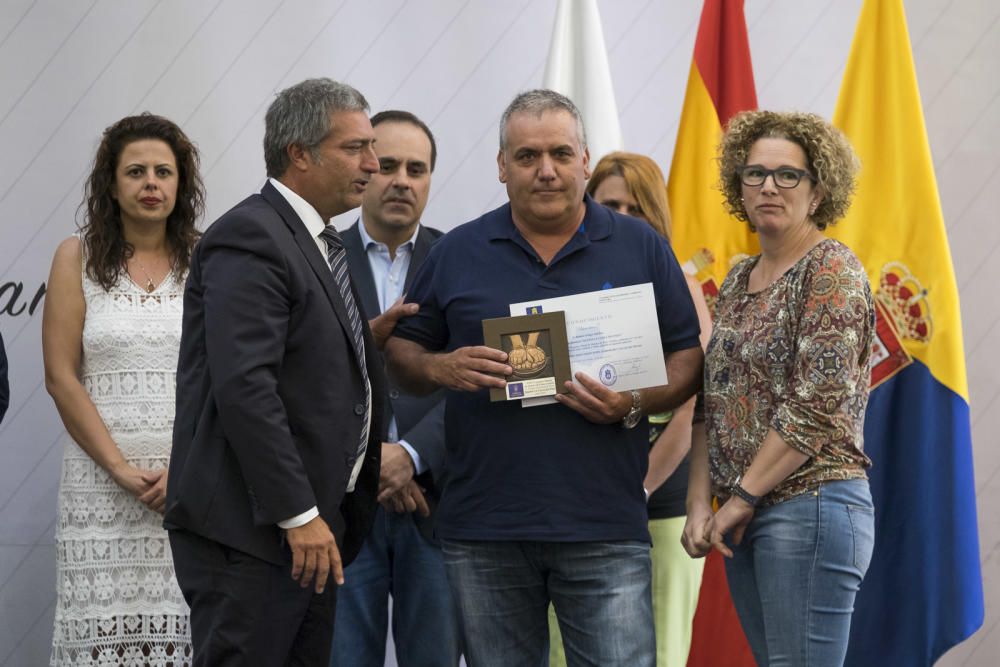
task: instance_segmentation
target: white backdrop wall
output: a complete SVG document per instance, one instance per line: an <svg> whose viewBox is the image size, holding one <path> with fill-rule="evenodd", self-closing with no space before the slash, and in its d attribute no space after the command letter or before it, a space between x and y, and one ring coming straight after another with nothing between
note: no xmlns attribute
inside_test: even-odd
<svg viewBox="0 0 1000 667"><path fill-rule="evenodd" d="M200 147L209 201L205 225L263 183L263 114L275 91L307 77L328 76L358 86L377 110L403 107L423 117L437 135L440 156L424 221L447 230L502 202L506 196L495 174L497 118L516 91L541 85L556 0L170 0L0 0L0 329L9 346L12 404L0 431L0 665L41 665L47 662L54 605L54 528L57 481L65 433L44 387L40 348L41 308L35 297L45 280L55 245L73 231L84 180L102 129L124 115L148 109L176 120ZM1000 649L995 610L1000 600L1000 514L1000 455L994 446L1000 426L1000 355L996 350L999 316L992 294L1000 276L1000 128L1000 3L984 0L906 0L906 6L924 107L962 297L970 380L987 613L984 629L942 661L950 665L990 665ZM701 5L699 0L599 0L626 149L651 154L668 172ZM832 114L861 0L747 0L746 11L760 106ZM342 228L354 219L349 213L337 221Z"/></svg>

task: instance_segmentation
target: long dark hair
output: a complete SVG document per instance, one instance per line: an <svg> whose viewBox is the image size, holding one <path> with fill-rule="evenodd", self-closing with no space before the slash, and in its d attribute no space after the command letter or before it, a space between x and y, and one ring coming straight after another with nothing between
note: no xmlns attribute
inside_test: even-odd
<svg viewBox="0 0 1000 667"><path fill-rule="evenodd" d="M166 142L173 152L179 172L177 200L166 224L166 241L170 252L172 268L179 276L188 270L192 248L200 235L194 224L204 211L204 188L199 172L200 159L197 149L179 127L169 119L148 113L123 118L105 130L85 186L85 219L79 229L85 249L85 266L87 275L107 290L117 284L126 262L134 253L134 247L125 240L118 202L112 196L120 154L127 145L137 140L156 139Z"/></svg>

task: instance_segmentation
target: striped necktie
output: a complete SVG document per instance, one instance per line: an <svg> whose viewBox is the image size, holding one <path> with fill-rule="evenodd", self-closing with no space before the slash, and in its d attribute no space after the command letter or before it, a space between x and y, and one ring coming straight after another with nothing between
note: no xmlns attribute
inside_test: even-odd
<svg viewBox="0 0 1000 667"><path fill-rule="evenodd" d="M358 451L358 458L364 457L367 446L369 430L371 405L370 384L365 359L365 350L361 317L352 292L346 252L340 235L333 225L327 225L319 235L326 243L328 260L333 276L341 295L349 317L354 341L354 349L366 388L365 414Z"/></svg>

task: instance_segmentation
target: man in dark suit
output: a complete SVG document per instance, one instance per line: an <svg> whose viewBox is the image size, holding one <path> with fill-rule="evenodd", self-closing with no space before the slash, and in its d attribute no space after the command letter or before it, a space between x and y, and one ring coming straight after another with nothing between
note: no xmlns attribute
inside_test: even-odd
<svg viewBox="0 0 1000 667"><path fill-rule="evenodd" d="M343 583L342 565L352 561L372 523L379 476L381 400L383 382L374 339L358 309L340 238L328 219L359 205L371 175L378 170L367 102L355 88L326 79L312 79L280 92L266 113L264 147L268 180L261 192L236 205L209 228L194 251L187 286L177 381L177 406L165 518L180 586L190 606L195 665L319 665L329 661L336 587L327 585L328 577Z"/></svg>
<svg viewBox="0 0 1000 667"><path fill-rule="evenodd" d="M421 397L410 396L391 383L385 395L386 427L381 433L382 449L379 501L374 527L355 562L345 571L346 582L339 592L338 622L335 630L331 666L380 667L384 664L388 621L388 597L392 597L393 635L399 667L444 667L459 664L461 644L456 612L447 581L440 547L433 537L431 508L436 505L445 481L444 402L443 391ZM380 169L370 182L363 201L360 220L343 233L351 274L360 296L363 311L369 316L379 314L406 293L415 273L442 232L420 225L436 160L436 145L430 129L411 112L383 111L372 117Z"/></svg>

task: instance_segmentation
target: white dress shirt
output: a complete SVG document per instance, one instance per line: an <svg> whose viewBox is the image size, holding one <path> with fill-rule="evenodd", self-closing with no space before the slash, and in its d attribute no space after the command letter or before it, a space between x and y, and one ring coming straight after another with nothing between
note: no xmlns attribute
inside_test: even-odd
<svg viewBox="0 0 1000 667"><path fill-rule="evenodd" d="M388 246L375 240L369 235L362 218L358 224L362 245L365 249L376 288L380 313L385 312L403 293L405 279L409 269L413 252L420 227L417 225L411 238L397 247L394 259L390 254ZM387 439L402 446L412 459L415 469L415 474L422 474L427 468L417 452L407 441L399 439L398 428L394 415L389 424Z"/></svg>
<svg viewBox="0 0 1000 667"><path fill-rule="evenodd" d="M269 183L283 196L299 217L313 238L322 256L327 259L327 243L319 236L326 226L322 218L312 205L279 181L273 178L268 178ZM279 527L286 530L304 525L320 514L316 506L296 516L278 523ZM359 474L364 462L365 456L359 456L353 467L347 487L348 493L353 491ZM369 431L371 426L371 389L369 384L367 393L368 403L366 412L369 421L368 426Z"/></svg>

